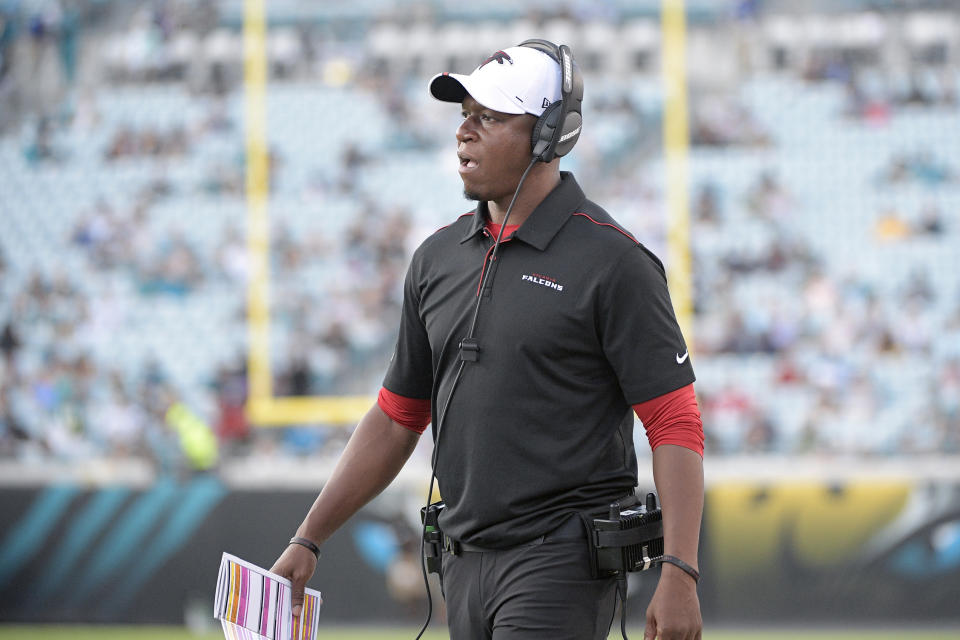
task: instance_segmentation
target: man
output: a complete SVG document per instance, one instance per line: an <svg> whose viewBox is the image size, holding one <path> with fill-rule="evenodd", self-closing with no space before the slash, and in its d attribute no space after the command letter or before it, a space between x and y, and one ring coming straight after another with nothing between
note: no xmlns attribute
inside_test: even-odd
<svg viewBox="0 0 960 640"><path fill-rule="evenodd" d="M542 113L561 98L561 67L549 54L531 46L517 46L495 53L468 76L443 74L431 80L430 91L436 99L461 103L463 121L455 133L465 197L479 202L477 208L429 237L415 252L406 278L399 340L377 402L358 425L333 473L273 570L292 579L297 597L316 567L315 548L395 478L433 415L437 480L447 506L439 522L450 543L443 557L442 579L452 639L606 639L615 609L615 580L592 576L585 528L580 514L604 514L608 505L631 494L637 483L631 406L644 423L653 451L654 476L663 510L665 552L677 562L663 565L659 584L647 612L647 639L696 640L702 627L696 590L698 537L703 500L703 433L692 385L694 378L689 355L675 320L661 263L597 205L587 199L571 174L559 172L559 159L532 163L531 139ZM503 242L493 250L501 229Z"/></svg>

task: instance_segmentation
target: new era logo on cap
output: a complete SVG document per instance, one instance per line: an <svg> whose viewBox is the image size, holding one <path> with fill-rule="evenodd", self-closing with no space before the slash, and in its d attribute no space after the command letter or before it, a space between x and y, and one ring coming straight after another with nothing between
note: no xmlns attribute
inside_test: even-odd
<svg viewBox="0 0 960 640"><path fill-rule="evenodd" d="M468 94L485 107L501 112L514 114L529 113L539 117L548 106L561 98L561 70L557 62L544 53L533 48L517 46L498 51L485 60L469 75L450 73L440 74L432 78L429 87L431 93L437 100L460 103Z"/></svg>

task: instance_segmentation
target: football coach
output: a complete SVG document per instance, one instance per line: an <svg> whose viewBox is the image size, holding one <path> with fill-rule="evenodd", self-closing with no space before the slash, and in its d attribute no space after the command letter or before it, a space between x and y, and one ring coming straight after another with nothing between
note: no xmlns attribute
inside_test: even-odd
<svg viewBox="0 0 960 640"><path fill-rule="evenodd" d="M453 640L607 639L616 606L617 580L596 575L588 539L588 516L605 514L610 503L629 501L639 481L633 441L634 413L641 419L652 450L653 473L662 508L665 561L646 615L645 639L699 640L702 626L697 590L699 533L703 504L703 431L693 386L695 379L689 353L675 317L661 261L583 192L572 174L559 170L560 157L570 151L580 134L583 81L567 47L535 39L494 53L468 75L439 74L428 85L433 98L460 105L462 119L455 133L457 160L466 198L477 205L426 239L415 252L406 275L398 341L376 402L358 424L327 483L271 570L293 581L295 610L316 567L323 543L358 510L390 484L410 456L427 425L432 424L435 475L446 506L438 520L444 535L441 580Z"/></svg>

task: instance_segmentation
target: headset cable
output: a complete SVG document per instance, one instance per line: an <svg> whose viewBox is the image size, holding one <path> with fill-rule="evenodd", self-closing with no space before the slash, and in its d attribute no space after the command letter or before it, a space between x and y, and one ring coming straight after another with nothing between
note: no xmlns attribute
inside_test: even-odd
<svg viewBox="0 0 960 640"><path fill-rule="evenodd" d="M487 282L494 270L493 265L497 256L504 232L507 227L510 216L522 187L528 175L539 159L534 157L522 175L514 194L505 214L491 254L491 268L485 270L482 277L474 311L467 337L461 341L461 345L468 341L475 342L475 333L482 301ZM433 453L431 460L431 474L427 498L426 509L430 506L436 479L436 471L440 440L446 414L462 375L467 360L461 356L460 363L437 422ZM415 639L419 640L428 627L432 617L432 598L426 565L425 550L426 518L424 517L421 531L420 552L420 564L427 596L428 611L425 621Z"/></svg>

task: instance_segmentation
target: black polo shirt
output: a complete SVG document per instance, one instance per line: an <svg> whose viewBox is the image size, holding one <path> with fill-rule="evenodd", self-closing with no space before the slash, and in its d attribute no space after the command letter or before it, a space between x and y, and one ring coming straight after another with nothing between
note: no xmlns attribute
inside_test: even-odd
<svg viewBox="0 0 960 640"><path fill-rule="evenodd" d="M434 439L438 418L446 412L438 446L437 479L447 507L440 523L446 533L466 543L501 549L529 541L559 525L570 511L601 509L637 485L637 463L632 439L633 423L632 406L694 382L694 373L670 301L662 263L597 205L587 199L571 174L562 172L562 181L501 247L495 262L489 259L495 238L484 228L488 218L486 203L430 236L415 252L405 280L403 311L397 346L383 385L400 396L431 399ZM468 334L483 269L490 270L475 333L480 346L479 360L466 363L449 408L444 406L460 362L459 342Z"/></svg>

